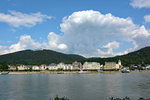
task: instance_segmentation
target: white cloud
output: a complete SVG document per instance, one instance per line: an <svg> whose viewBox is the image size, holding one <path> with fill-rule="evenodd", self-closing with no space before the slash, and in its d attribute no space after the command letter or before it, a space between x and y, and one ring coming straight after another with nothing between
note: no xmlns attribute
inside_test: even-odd
<svg viewBox="0 0 150 100"><path fill-rule="evenodd" d="M36 42L33 40L32 39L29 35L24 35L20 37L20 41L16 44L11 45L9 48L12 52L22 50L31 48L31 49L35 48L33 49L39 49L40 46L41 48L41 44L37 42Z"/></svg>
<svg viewBox="0 0 150 100"><path fill-rule="evenodd" d="M133 1L129 4L133 7L136 8L150 8L150 0L131 0Z"/></svg>
<svg viewBox="0 0 150 100"><path fill-rule="evenodd" d="M10 10L9 13L9 14L0 13L0 22L4 22L9 24L15 27L21 27L19 26L30 27L34 26L38 23L41 23L42 22L46 19L50 19L53 17L45 15L40 13L41 12L36 13L32 13L28 14L23 13Z"/></svg>
<svg viewBox="0 0 150 100"><path fill-rule="evenodd" d="M67 49L67 45L66 45L62 43L59 44L58 41L60 38L61 37L53 32L50 32L48 36L48 44L46 44L46 48L56 50L63 50Z"/></svg>
<svg viewBox="0 0 150 100"><path fill-rule="evenodd" d="M0 51L2 51L1 54L11 53L14 52L27 49L38 49L42 47L42 44L34 41L35 40L31 40L33 39L28 35L22 35L20 38L19 42L15 44L13 44L9 46L0 46Z"/></svg>
<svg viewBox="0 0 150 100"><path fill-rule="evenodd" d="M103 46L102 48L107 48L110 49L108 48L114 49L118 49L120 45L120 43L115 41L109 43L108 44Z"/></svg>
<svg viewBox="0 0 150 100"><path fill-rule="evenodd" d="M100 57L107 57L119 55L123 55L135 50L137 47L136 43L133 41L134 47L132 48L130 48L122 52L114 52L114 49L118 49L120 47L120 43L115 41L111 42L105 45L100 49L101 48L97 49L98 54L102 56ZM104 48L107 48L107 50L100 50Z"/></svg>
<svg viewBox="0 0 150 100"><path fill-rule="evenodd" d="M150 15L146 15L144 16L145 22L150 22Z"/></svg>
<svg viewBox="0 0 150 100"><path fill-rule="evenodd" d="M63 35L59 35L54 33L55 32L50 32L48 36L48 42L41 43L37 42L34 41L30 36L26 36L20 37L20 41L18 43L14 44L9 47L7 47L10 50L14 51L28 48L32 47L33 49L38 48L43 48L55 50L64 52L65 53L70 53L79 54L83 55L87 57L96 56L100 56L102 57L120 55L136 50L145 46L150 46L150 39L149 41L150 35L150 31L149 31L143 26L139 26L133 23L132 19L130 18L122 18L116 17L110 14L101 14L100 12L91 10L86 10L88 11L83 11L75 12L69 16L68 17L64 17L63 20L62 24L60 24L61 30L62 33L63 31ZM134 46L135 47L129 48L128 48L122 52L114 52L114 49L120 49L122 45L117 41L123 41L132 42ZM5 52L6 48L6 47L0 47L0 51L2 48Z"/></svg>
<svg viewBox="0 0 150 100"><path fill-rule="evenodd" d="M120 47L120 43L115 41L111 42L109 42L109 43L101 47L103 48L99 49L101 48L97 49L98 54L102 56L100 57L106 57L113 56L126 54L134 50L134 48L130 48L122 52L117 52L117 53L112 50L117 49ZM107 50L100 50L104 48L107 48Z"/></svg>
<svg viewBox="0 0 150 100"><path fill-rule="evenodd" d="M51 32L50 34L49 32L48 39L48 43L45 42L41 43L37 42L32 39L30 35L24 35L20 36L19 42L15 44L13 44L9 46L0 46L0 52L1 50L0 54L5 54L14 52L28 49L50 49L59 51L67 49L67 45L60 43L59 45L57 41L59 39L59 35L54 34L56 33Z"/></svg>
<svg viewBox="0 0 150 100"><path fill-rule="evenodd" d="M59 26L61 26L61 30L64 34L59 40L68 46L67 52L71 53L75 53L80 54L87 56L103 56L104 54L104 52L99 51L103 55L98 55L98 50L102 47L98 48L96 48L100 45L104 43L108 43L111 41L121 40L124 41L133 42L133 43L135 47L131 48L128 49L130 50L126 50L123 52L114 54L112 49L108 49L107 54L111 55L109 56L114 56L114 55L127 53L132 50L134 50L140 48L136 42L137 41L136 38L137 37L140 35L149 36L150 33L146 30L144 26L139 26L133 23L132 19L130 18L122 18L116 17L110 14L101 14L100 12L91 10L86 10L88 11L83 11L75 12L71 15L67 17L64 17L62 24ZM117 48L119 45L117 46L115 47L115 46L112 48ZM109 46L110 44L106 45ZM144 42L143 45L144 47Z"/></svg>
<svg viewBox="0 0 150 100"><path fill-rule="evenodd" d="M120 47L120 43L115 41L111 42L109 42L109 43L101 47L104 48L108 48L106 49L108 50L104 51L100 49L101 48L97 49L98 54L104 56L112 56L116 55L113 51L113 49L118 49Z"/></svg>

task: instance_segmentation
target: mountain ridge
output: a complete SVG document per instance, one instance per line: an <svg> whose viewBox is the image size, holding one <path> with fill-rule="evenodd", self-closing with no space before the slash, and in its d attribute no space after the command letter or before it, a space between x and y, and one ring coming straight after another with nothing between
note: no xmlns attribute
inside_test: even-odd
<svg viewBox="0 0 150 100"><path fill-rule="evenodd" d="M47 65L52 63L56 63L57 64L61 62L68 63L70 64L75 61L79 61L83 63L87 61L90 62L99 62L100 64L104 64L106 62L115 62L117 63L119 59L121 60L123 65L136 64L140 64L144 62L146 64L150 64L150 46L139 49L139 50L131 52L125 55L118 56L105 58L96 57L86 58L82 56L75 54L66 54L59 52L51 50L44 49L42 50L25 50L16 52L3 55L0 55L0 64L21 64L34 65L47 64Z"/></svg>
<svg viewBox="0 0 150 100"><path fill-rule="evenodd" d="M41 50L25 50L16 52L3 55L0 55L0 64L22 64L37 65L43 64L58 63L62 62L67 63L72 63L74 61L84 60L85 58L79 55L73 54L66 54L58 52L52 50L48 50L45 49Z"/></svg>
<svg viewBox="0 0 150 100"><path fill-rule="evenodd" d="M147 47L145 47L135 51L129 53L124 55L112 57L106 58L92 57L94 58L89 58L85 61L93 62L92 61L98 62L102 64L104 64L106 62L116 62L117 64L118 60L121 60L123 65L128 66L132 64L138 65L139 64L145 63L146 64L150 64L150 46Z"/></svg>

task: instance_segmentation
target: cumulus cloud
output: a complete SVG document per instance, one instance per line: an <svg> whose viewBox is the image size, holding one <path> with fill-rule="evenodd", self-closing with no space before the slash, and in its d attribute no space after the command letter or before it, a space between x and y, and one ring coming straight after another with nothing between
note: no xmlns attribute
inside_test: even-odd
<svg viewBox="0 0 150 100"><path fill-rule="evenodd" d="M66 45L62 43L59 44L58 41L60 38L61 37L53 32L50 32L48 36L48 43L46 44L46 48L56 50L60 50L58 49L63 50L67 49L67 45Z"/></svg>
<svg viewBox="0 0 150 100"><path fill-rule="evenodd" d="M122 18L114 16L111 14L101 14L100 12L91 10L86 10L88 11L81 11L75 12L73 13L69 16L64 17L62 23L60 24L62 35L55 34L54 32L50 32L48 35L48 42L46 43L40 43L36 42L29 36L23 36L18 43L10 46L9 49L14 50L12 51L24 49L31 47L36 48L44 48L51 49L64 52L65 53L81 54L87 57L96 56L106 57L110 56L114 56L118 55L127 54L127 53L138 49L150 45L150 39L149 41L150 35L150 31L149 31L143 26L141 26L134 24L131 18ZM114 52L114 50L120 49L122 45L120 45L119 41L126 41L132 43L133 43L134 47L129 47L125 50L121 52ZM5 47L0 47L0 50L7 48ZM26 42L29 41L31 42Z"/></svg>
<svg viewBox="0 0 150 100"><path fill-rule="evenodd" d="M150 0L131 0L133 1L129 4L133 7L136 8L150 8Z"/></svg>
<svg viewBox="0 0 150 100"><path fill-rule="evenodd" d="M22 35L20 38L19 42L15 44L9 45L11 46L0 46L0 51L2 51L1 54L11 53L17 51L28 49L38 49L42 47L42 44L38 42L36 42L28 35Z"/></svg>
<svg viewBox="0 0 150 100"><path fill-rule="evenodd" d="M107 52L105 51L101 52L101 54L103 55L98 55L98 51L99 53L100 54L100 48L98 48L98 46L104 43L108 43L107 47L108 46L110 45L109 42L112 41L120 40L125 41L132 42L135 47L129 49L124 51L123 53L119 53L115 54L111 53L113 52L113 49L108 49L107 54L112 54L114 54L109 56L115 56L113 55L128 53L128 51L134 50L138 48L138 44L136 43L138 35L143 35L147 37L149 37L149 33L145 28L144 26L139 26L133 23L132 19L130 18L121 18L114 16L111 14L101 14L100 12L91 10L86 10L88 11L83 11L75 12L69 16L68 17L64 17L63 20L62 24L60 25L61 29L61 30L64 34L60 40L58 41L63 41L68 47L67 52L71 53L75 53L80 54L87 56L103 56L104 52ZM102 46L105 47L107 46Z"/></svg>
<svg viewBox="0 0 150 100"><path fill-rule="evenodd" d="M119 42L114 41L109 43L108 44L103 46L102 48L106 48L117 49L119 48L120 44Z"/></svg>
<svg viewBox="0 0 150 100"><path fill-rule="evenodd" d="M57 40L59 39L59 35L54 34L56 33L51 32L50 34L49 32L48 39L48 43L45 42L41 43L37 42L32 39L30 35L24 35L20 36L19 42L15 44L13 44L9 46L0 46L0 52L1 50L0 54L5 54L14 52L28 49L50 49L59 51L67 49L67 46L64 44L58 44Z"/></svg>
<svg viewBox="0 0 150 100"><path fill-rule="evenodd" d="M53 17L45 15L40 13L41 12L27 14L23 13L10 10L9 13L10 14L0 13L0 22L4 22L9 24L14 27L18 27L22 26L26 27L30 27L34 26L38 23L40 23L47 19L51 19Z"/></svg>
<svg viewBox="0 0 150 100"><path fill-rule="evenodd" d="M144 16L145 22L150 22L150 15L146 15Z"/></svg>
<svg viewBox="0 0 150 100"><path fill-rule="evenodd" d="M120 47L120 43L115 41L111 42L105 45L101 48L97 49L98 54L102 57L107 57L119 55L123 55L135 50L137 47L136 43L133 41L134 47L132 48L127 49L122 52L114 52L114 49L118 49ZM108 48L105 50L101 50L104 48Z"/></svg>
<svg viewBox="0 0 150 100"><path fill-rule="evenodd" d="M102 48L106 48L108 50L104 51L100 49L97 49L98 54L104 56L112 56L116 55L113 51L113 49L118 49L120 47L120 43L115 41L111 42L110 42L102 47Z"/></svg>

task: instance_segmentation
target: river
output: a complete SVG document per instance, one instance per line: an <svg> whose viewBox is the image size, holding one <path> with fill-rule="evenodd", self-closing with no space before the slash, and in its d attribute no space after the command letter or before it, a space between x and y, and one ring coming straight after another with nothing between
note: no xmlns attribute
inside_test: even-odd
<svg viewBox="0 0 150 100"><path fill-rule="evenodd" d="M130 73L122 74L124 73L108 74L33 74L13 75L0 75L0 100L48 100L53 97L57 95L61 97L65 96L71 100L111 100L108 98L113 97L118 97L122 98L126 96L130 97L131 99L132 100L137 100L138 97L150 98L150 73Z"/></svg>

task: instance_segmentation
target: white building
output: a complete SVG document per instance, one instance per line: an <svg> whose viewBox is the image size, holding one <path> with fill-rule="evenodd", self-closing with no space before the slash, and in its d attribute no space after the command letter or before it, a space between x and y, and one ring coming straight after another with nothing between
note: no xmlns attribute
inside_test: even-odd
<svg viewBox="0 0 150 100"><path fill-rule="evenodd" d="M122 65L121 64L121 60L119 60L117 65L116 62L105 62L104 70L105 69L119 69Z"/></svg>
<svg viewBox="0 0 150 100"><path fill-rule="evenodd" d="M40 70L46 70L48 67L44 64L40 66Z"/></svg>
<svg viewBox="0 0 150 100"><path fill-rule="evenodd" d="M40 67L38 66L32 66L32 70L40 70Z"/></svg>
<svg viewBox="0 0 150 100"><path fill-rule="evenodd" d="M53 63L51 64L48 66L47 66L49 70L57 70L57 65Z"/></svg>
<svg viewBox="0 0 150 100"><path fill-rule="evenodd" d="M121 61L120 58L118 62L119 66L123 66L121 65Z"/></svg>
<svg viewBox="0 0 150 100"><path fill-rule="evenodd" d="M65 70L72 70L73 68L72 64L65 64L64 69Z"/></svg>
<svg viewBox="0 0 150 100"><path fill-rule="evenodd" d="M85 62L83 65L83 70L86 69L90 70L91 68L91 70L95 69L100 70L100 66L101 67L99 63L95 62Z"/></svg>
<svg viewBox="0 0 150 100"><path fill-rule="evenodd" d="M16 70L18 68L15 66L9 65L8 68L9 66L9 70Z"/></svg>
<svg viewBox="0 0 150 100"><path fill-rule="evenodd" d="M27 66L23 65L19 65L21 66L17 66L18 70L25 70L26 68L25 67Z"/></svg>
<svg viewBox="0 0 150 100"><path fill-rule="evenodd" d="M82 69L82 64L79 62L76 61L72 63L72 68L73 66L72 70L78 70Z"/></svg>
<svg viewBox="0 0 150 100"><path fill-rule="evenodd" d="M65 69L65 64L64 63L60 63L57 65L57 69L60 68Z"/></svg>

